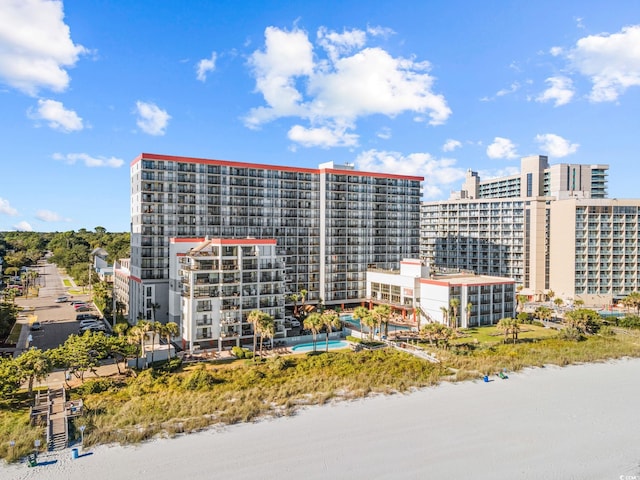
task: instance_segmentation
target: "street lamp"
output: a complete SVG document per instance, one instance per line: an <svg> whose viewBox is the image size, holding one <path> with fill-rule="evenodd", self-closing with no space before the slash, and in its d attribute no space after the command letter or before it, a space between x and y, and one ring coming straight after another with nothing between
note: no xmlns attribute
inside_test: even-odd
<svg viewBox="0 0 640 480"><path fill-rule="evenodd" d="M84 433L86 426L87 425L80 425L79 430L80 428L81 436L81 444L83 448L84 446Z"/></svg>

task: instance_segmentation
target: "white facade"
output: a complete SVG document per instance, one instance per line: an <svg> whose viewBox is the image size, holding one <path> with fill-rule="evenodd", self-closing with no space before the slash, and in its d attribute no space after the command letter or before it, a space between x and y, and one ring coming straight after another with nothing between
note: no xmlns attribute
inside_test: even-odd
<svg viewBox="0 0 640 480"><path fill-rule="evenodd" d="M184 348L201 347L223 349L250 343L253 338L253 329L246 319L252 310L260 310L274 318L276 329L275 338L286 337L284 322L285 313L284 264L277 254L276 239L202 239L196 243L193 239L172 239L170 251L172 258L170 269L171 300L170 307L172 316L181 316L181 334Z"/></svg>
<svg viewBox="0 0 640 480"><path fill-rule="evenodd" d="M130 259L127 258L121 259L115 262L114 267L114 291L115 299L124 309L123 313L126 319L128 315L129 293L130 274L129 265Z"/></svg>
<svg viewBox="0 0 640 480"><path fill-rule="evenodd" d="M428 322L451 324L451 300L455 298L459 302L455 317L457 326L463 328L495 324L502 318L513 317L515 313L515 281L511 278L485 276L466 273L449 274L431 273L424 262L406 259L402 261L400 271L390 272L371 270L367 273L367 295L371 303L387 304L402 312L403 317L412 319L418 326ZM443 309L448 312L446 318Z"/></svg>

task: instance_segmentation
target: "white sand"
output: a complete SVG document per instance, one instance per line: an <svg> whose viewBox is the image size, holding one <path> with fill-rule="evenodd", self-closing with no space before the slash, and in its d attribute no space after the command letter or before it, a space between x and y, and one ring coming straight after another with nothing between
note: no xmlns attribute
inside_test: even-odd
<svg viewBox="0 0 640 480"><path fill-rule="evenodd" d="M82 479L96 480L151 479L162 480L223 478L227 480L244 479L512 479L640 479L640 358L606 363L559 368L529 369L504 380L447 384L406 395L384 396L305 409L292 417L215 429L170 440L158 440L134 447L102 446L90 450L88 455L73 460L69 451L41 455L40 460L51 464L29 469L24 464L0 467L0 479Z"/></svg>

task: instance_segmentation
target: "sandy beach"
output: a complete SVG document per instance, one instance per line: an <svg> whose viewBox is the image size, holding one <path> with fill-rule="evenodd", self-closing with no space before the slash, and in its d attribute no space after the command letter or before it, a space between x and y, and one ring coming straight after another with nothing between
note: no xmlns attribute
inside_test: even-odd
<svg viewBox="0 0 640 480"><path fill-rule="evenodd" d="M43 465L29 469L25 464L0 467L0 477L4 479L152 479L159 480L224 478L229 479L442 479L611 479L640 480L640 359L627 359L613 362L575 366L528 369L503 380L495 377L488 383L477 381L442 385L408 394L385 396L307 408L292 417L264 420L256 423L214 428L204 432L132 446L100 446L84 451L78 459L72 459L70 451L42 454L39 460Z"/></svg>

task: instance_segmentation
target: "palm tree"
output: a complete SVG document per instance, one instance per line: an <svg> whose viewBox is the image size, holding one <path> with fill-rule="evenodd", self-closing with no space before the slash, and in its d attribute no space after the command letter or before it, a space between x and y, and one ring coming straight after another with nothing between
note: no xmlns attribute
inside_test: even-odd
<svg viewBox="0 0 640 480"><path fill-rule="evenodd" d="M363 324L367 327L369 331L368 335L369 337L369 341L373 341L374 337L374 331L377 324L376 318L374 316L370 311L367 311L367 313L365 317L361 319L361 324Z"/></svg>
<svg viewBox="0 0 640 480"><path fill-rule="evenodd" d="M260 321L260 356L262 359L263 343L263 337L267 336L266 337L270 339L273 344L273 338L275 335L275 320L270 314L264 313Z"/></svg>
<svg viewBox="0 0 640 480"><path fill-rule="evenodd" d="M382 331L382 326L384 323L384 336L388 338L388 329L389 321L391 316L392 310L391 306L387 304L381 304L376 306L373 310L377 320L378 320L380 331Z"/></svg>
<svg viewBox="0 0 640 480"><path fill-rule="evenodd" d="M261 311L256 309L251 311L247 317L247 322L253 326L253 357L254 363L256 360L257 336L259 332L260 328L260 323L261 319L264 314L265 313Z"/></svg>
<svg viewBox="0 0 640 480"><path fill-rule="evenodd" d="M519 313L523 311L525 305L529 298L525 295L517 295L516 298Z"/></svg>
<svg viewBox="0 0 640 480"><path fill-rule="evenodd" d="M311 330L313 337L313 352L316 353L316 339L318 331L322 328L322 319L321 314L317 312L313 312L307 316L304 320L304 329Z"/></svg>
<svg viewBox="0 0 640 480"><path fill-rule="evenodd" d="M467 326L469 326L470 322L469 322L473 306L474 305L470 302L468 302L466 306L466 318Z"/></svg>
<svg viewBox="0 0 640 480"><path fill-rule="evenodd" d="M114 325L112 329L114 333L116 333L118 337L122 337L126 333L129 328L129 324L124 322L119 322Z"/></svg>
<svg viewBox="0 0 640 480"><path fill-rule="evenodd" d="M178 324L175 322L169 322L163 325L161 331L165 338L170 352L171 338L177 336L180 331Z"/></svg>
<svg viewBox="0 0 640 480"><path fill-rule="evenodd" d="M440 309L442 313L443 319L443 324L448 325L449 310L447 307L441 306Z"/></svg>
<svg viewBox="0 0 640 480"><path fill-rule="evenodd" d="M362 321L365 317L369 315L369 310L363 306L359 306L354 309L354 310L351 317L360 321L360 327L361 333L363 333L362 329L363 325Z"/></svg>
<svg viewBox="0 0 640 480"><path fill-rule="evenodd" d="M504 340L506 344L506 342L508 337L511 333L513 324L513 319L509 317L505 318L500 319L496 325L497 329L504 332Z"/></svg>
<svg viewBox="0 0 640 480"><path fill-rule="evenodd" d="M339 327L341 322L340 321L338 313L334 310L329 309L324 311L321 315L321 319L323 324L327 329L326 340L326 352L328 352L329 338L330 334L332 331L333 327Z"/></svg>
<svg viewBox="0 0 640 480"><path fill-rule="evenodd" d="M458 309L460 306L460 300L457 298L451 298L450 300L451 314L452 328L457 330L458 326L457 321L458 313Z"/></svg>
<svg viewBox="0 0 640 480"><path fill-rule="evenodd" d="M152 303L151 305L152 313L152 317L151 321L154 322L156 321L156 311L161 308L161 305L158 303Z"/></svg>

